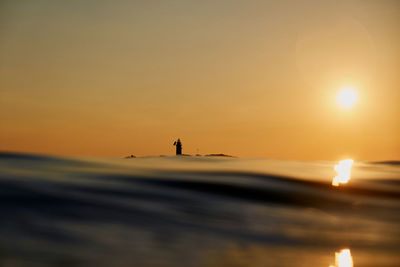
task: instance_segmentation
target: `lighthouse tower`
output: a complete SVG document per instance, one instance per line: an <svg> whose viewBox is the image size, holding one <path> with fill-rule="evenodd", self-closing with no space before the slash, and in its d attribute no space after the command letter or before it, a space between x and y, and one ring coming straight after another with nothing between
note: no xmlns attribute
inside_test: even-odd
<svg viewBox="0 0 400 267"><path fill-rule="evenodd" d="M176 146L176 155L182 155L182 144L179 138L178 140L174 142L174 146Z"/></svg>

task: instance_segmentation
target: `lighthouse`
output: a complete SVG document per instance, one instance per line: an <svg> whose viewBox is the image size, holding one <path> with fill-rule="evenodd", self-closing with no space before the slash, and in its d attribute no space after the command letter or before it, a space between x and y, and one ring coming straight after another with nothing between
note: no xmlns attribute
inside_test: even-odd
<svg viewBox="0 0 400 267"><path fill-rule="evenodd" d="M174 142L174 146L176 146L176 155L182 155L182 144L179 138L178 140Z"/></svg>

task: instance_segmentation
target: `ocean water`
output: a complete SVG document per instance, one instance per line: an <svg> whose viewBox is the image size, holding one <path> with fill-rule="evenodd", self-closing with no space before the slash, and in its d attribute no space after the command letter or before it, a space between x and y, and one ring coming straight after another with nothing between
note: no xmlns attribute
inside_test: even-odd
<svg viewBox="0 0 400 267"><path fill-rule="evenodd" d="M354 162L350 181L336 188L331 185L336 162L317 161L311 162L211 157L149 157L125 159L85 158L67 158L9 153L0 153L0 266L242 266L400 266L400 166L398 162L376 163Z"/></svg>

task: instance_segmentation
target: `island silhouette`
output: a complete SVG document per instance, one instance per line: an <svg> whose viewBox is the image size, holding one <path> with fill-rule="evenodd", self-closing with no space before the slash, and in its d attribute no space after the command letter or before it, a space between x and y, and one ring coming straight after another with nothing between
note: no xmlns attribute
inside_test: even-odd
<svg viewBox="0 0 400 267"><path fill-rule="evenodd" d="M182 142L179 137L173 144L176 148L175 155L178 156L194 156L199 157L203 156L208 157L223 157L236 158L238 157L234 156L222 153L214 153L202 155L198 153L194 154L196 155L184 154L182 152ZM128 156L123 157L127 159L132 158L136 158L136 156L132 154ZM160 157L164 157L167 155L160 155Z"/></svg>

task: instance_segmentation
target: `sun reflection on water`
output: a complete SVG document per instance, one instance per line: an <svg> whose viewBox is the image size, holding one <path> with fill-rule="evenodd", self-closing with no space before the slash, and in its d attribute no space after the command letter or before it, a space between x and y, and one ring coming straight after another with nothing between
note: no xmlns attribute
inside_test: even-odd
<svg viewBox="0 0 400 267"><path fill-rule="evenodd" d="M350 249L343 249L339 252L335 252L335 265L331 265L328 267L353 267L353 262L352 257L350 251Z"/></svg>
<svg viewBox="0 0 400 267"><path fill-rule="evenodd" d="M351 159L347 159L339 162L334 168L337 173L337 176L333 178L332 183L333 186L339 186L339 184L343 183L347 183L350 179L350 177L351 167L354 161Z"/></svg>

